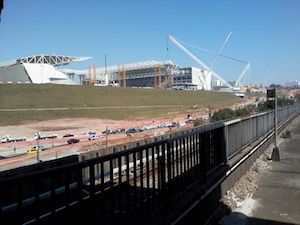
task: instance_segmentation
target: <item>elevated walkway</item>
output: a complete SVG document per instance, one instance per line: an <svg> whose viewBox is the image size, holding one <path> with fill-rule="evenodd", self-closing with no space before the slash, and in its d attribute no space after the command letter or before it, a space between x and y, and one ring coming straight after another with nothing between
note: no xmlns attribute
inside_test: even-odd
<svg viewBox="0 0 300 225"><path fill-rule="evenodd" d="M258 191L252 196L258 206L253 211L251 216L248 220L247 225L258 224L300 224L300 117L298 117L291 125L289 130L291 131L291 138L287 138L279 146L281 157L281 161L271 163L271 169L258 179Z"/></svg>
<svg viewBox="0 0 300 225"><path fill-rule="evenodd" d="M300 144L300 115L285 129L291 132L291 138L286 138L279 146L281 161L275 161L270 163L271 167L268 171L264 173L258 178L257 183L258 188L251 198L248 198L243 204L243 209L239 212L234 212L229 215L224 217L219 223L223 225L232 225L236 224L243 225L285 225L300 224Z"/></svg>

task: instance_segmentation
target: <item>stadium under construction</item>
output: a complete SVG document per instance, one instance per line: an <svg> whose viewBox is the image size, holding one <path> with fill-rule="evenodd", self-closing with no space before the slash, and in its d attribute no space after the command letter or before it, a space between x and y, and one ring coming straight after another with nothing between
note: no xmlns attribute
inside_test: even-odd
<svg viewBox="0 0 300 225"><path fill-rule="evenodd" d="M128 87L161 88L185 89L188 90L200 90L205 88L201 80L205 80L205 85L207 90L211 90L211 76L207 72L194 67L182 68L179 66L174 64L170 61L161 62L152 60L150 61L145 61L134 63L115 66L96 68L95 65L91 65L88 70L73 70L67 69L61 70L70 77L73 76L81 76L85 77L84 83L88 84L105 86L109 85L113 86Z"/></svg>
<svg viewBox="0 0 300 225"><path fill-rule="evenodd" d="M251 65L244 61L238 60L231 57L226 58L245 64L244 69L239 77L233 85L227 82L213 70L213 65L215 64L217 56L226 56L219 54L230 37L231 32L227 37L218 54L213 52L216 56L214 61L210 67L205 64L182 45L182 42L169 35L167 39L171 41L195 62L199 65L199 68L193 67L181 67L169 60L165 61L156 61L152 60L112 66L98 67L94 64L90 64L87 70L62 69L61 67L71 63L83 61L92 57L82 57L55 55L38 55L25 57L0 64L0 83L35 83L40 84L45 83L79 85L113 86L126 87L159 88L163 89L196 90L209 90L224 89L224 91L234 91L238 89L245 74Z"/></svg>
<svg viewBox="0 0 300 225"><path fill-rule="evenodd" d="M45 55L32 56L22 58L6 63L0 64L0 83L34 83L39 84L43 83L64 84L88 84L106 86L133 87L156 88L167 88L193 90L200 90L204 88L201 79L205 81L207 89L211 91L211 77L206 71L193 67L182 68L174 64L170 61L161 62L152 60L114 66L96 68L96 65L90 65L88 70L84 70L62 69L57 67L74 62L86 60L89 57L75 57L67 56Z"/></svg>

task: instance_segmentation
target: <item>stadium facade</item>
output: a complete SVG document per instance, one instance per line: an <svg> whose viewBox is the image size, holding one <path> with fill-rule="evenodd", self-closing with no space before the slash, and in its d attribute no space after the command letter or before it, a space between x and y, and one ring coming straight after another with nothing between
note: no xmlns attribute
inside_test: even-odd
<svg viewBox="0 0 300 225"><path fill-rule="evenodd" d="M25 57L15 60L0 64L0 83L29 83L42 84L46 83L57 84L89 84L102 86L113 85L111 86L130 87L157 88L162 88L186 90L212 90L212 75L207 71L192 67L188 67L182 68L169 60L165 61L159 61L151 60L105 67L90 66L88 70L83 70L63 69L59 67L71 63L89 59L89 57L80 57L56 55L36 55L34 56Z"/></svg>
<svg viewBox="0 0 300 225"><path fill-rule="evenodd" d="M60 70L69 76L76 75L80 75L85 77L84 83L104 86L111 85L116 85L122 87L133 87L156 88L170 88L184 90L203 90L205 84L206 90L212 90L211 81L211 74L198 68L193 67L181 68L180 66L173 64L171 60L165 61L157 61L151 60L149 61L145 61L128 64L121 64L116 66L102 67L92 67L88 70L76 70L66 69Z"/></svg>
<svg viewBox="0 0 300 225"><path fill-rule="evenodd" d="M88 57L76 57L72 56L52 55L37 55L25 57L0 64L0 83L29 83L42 84L46 83L59 84L76 84L76 80L73 80L64 73L57 69L58 66L68 65L69 63L82 61L90 58Z"/></svg>

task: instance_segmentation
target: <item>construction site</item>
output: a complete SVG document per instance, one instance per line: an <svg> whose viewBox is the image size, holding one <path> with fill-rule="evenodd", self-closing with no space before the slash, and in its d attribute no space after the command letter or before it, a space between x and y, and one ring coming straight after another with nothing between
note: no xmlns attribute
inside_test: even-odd
<svg viewBox="0 0 300 225"><path fill-rule="evenodd" d="M241 91L245 92L242 83L250 67L250 63L245 61L220 54L231 36L231 31L226 38L218 52L211 51L201 48L201 50L214 56L213 62L208 66L184 46L192 46L170 35L167 37L167 41L172 43L186 54L199 67L182 67L178 64L174 63L170 60L162 61L157 61L153 60L122 64L107 67L106 56L105 54L105 67L97 67L96 64L89 64L88 69L84 70L65 69L61 67L71 63L83 61L91 59L91 57L81 57L57 55L50 55L44 54L24 57L6 62L0 63L0 83L27 83L44 84L42 83L81 85L107 86L148 88L163 89L188 90L202 90L228 92L235 92L240 97L244 97ZM219 56L243 65L243 69L238 77L233 84L229 83L220 75L213 70Z"/></svg>
<svg viewBox="0 0 300 225"><path fill-rule="evenodd" d="M193 46L170 35L167 36L167 52L171 43L188 57L198 66L183 66L170 60L160 61L153 60L130 63L123 63L116 65L107 65L106 55L103 67L97 67L95 63L88 63L88 68L80 70L64 68L71 64L88 60L93 57L83 57L47 54L42 54L24 57L0 63L0 82L2 87L0 91L0 99L3 103L0 107L1 124L0 137L2 137L0 166L2 170L34 163L35 157L27 153L40 144L35 143L36 135L42 133L44 139L52 139L39 141L47 151L41 155L52 155L41 160L48 160L81 153L90 150L91 146L120 144L157 136L192 127L195 120L208 121L210 115L214 112L227 107L238 109L250 104L257 104L254 97L240 99L245 96L246 90L243 86L243 80L250 67L248 62L221 54L230 37L231 32L227 35L219 51L201 50L213 56L213 60L209 66L201 60L187 48ZM214 70L219 56L243 65L243 69L234 83L230 83ZM68 145L70 140L72 140L72 145Z"/></svg>
<svg viewBox="0 0 300 225"><path fill-rule="evenodd" d="M196 63L200 67L182 67L178 64L173 63L171 60L163 61L156 61L152 60L126 64L122 64L114 66L107 66L105 55L105 67L98 67L94 64L89 65L88 70L82 70L62 69L61 71L71 77L78 76L85 77L80 84L85 84L105 86L133 87L154 88L184 90L207 90L212 91L217 90L227 92L237 92L241 90L242 84L246 74L250 68L250 63L231 57L220 54L222 50L228 41L232 33L229 33L218 52L219 53L203 49L201 49L207 53L216 55L211 65L207 66L204 62L197 57L183 45L184 43L189 46L190 45L177 39L170 35L166 39L170 41ZM222 77L213 70L219 56L239 63L245 66L233 85L229 83ZM242 97L241 93L239 96Z"/></svg>

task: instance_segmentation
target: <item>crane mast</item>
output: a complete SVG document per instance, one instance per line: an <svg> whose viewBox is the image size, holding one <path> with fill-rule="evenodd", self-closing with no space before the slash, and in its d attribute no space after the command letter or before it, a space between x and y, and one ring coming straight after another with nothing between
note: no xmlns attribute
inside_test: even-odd
<svg viewBox="0 0 300 225"><path fill-rule="evenodd" d="M234 85L234 87L239 87L241 83L241 81L243 78L245 74L249 69L250 67L250 63L247 63L240 75L238 79L236 81Z"/></svg>

